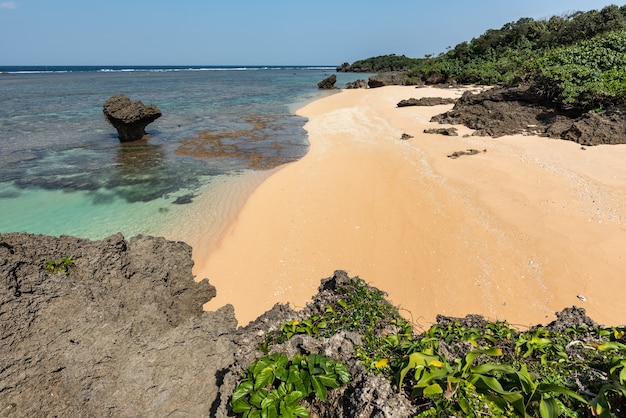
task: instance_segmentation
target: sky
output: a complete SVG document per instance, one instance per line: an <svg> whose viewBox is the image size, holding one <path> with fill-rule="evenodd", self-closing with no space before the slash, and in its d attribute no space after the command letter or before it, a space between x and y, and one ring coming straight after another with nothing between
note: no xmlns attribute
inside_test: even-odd
<svg viewBox="0 0 626 418"><path fill-rule="evenodd" d="M625 1L579 0L450 0L446 1L394 0L289 0L0 0L0 66L16 65L336 65L385 54L404 55L415 58L445 52L446 48L481 35L488 29L499 29L506 23L525 17L540 19L575 11L599 10L609 4L624 5Z"/></svg>

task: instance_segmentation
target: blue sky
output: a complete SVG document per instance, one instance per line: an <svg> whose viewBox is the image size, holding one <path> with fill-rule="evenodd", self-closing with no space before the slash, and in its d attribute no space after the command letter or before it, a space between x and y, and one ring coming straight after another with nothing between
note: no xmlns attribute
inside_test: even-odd
<svg viewBox="0 0 626 418"><path fill-rule="evenodd" d="M625 5L625 1L577 0L459 0L437 1L402 0L319 0L315 1L281 0L54 0L0 0L0 65L336 65L374 56L392 53L416 57L443 52L446 48L479 35L489 28L499 28L522 17L543 18L578 10L600 9L608 4Z"/></svg>

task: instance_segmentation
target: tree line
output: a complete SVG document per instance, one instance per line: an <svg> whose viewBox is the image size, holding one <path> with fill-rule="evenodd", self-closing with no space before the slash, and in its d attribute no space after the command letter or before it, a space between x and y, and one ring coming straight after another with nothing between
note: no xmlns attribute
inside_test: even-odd
<svg viewBox="0 0 626 418"><path fill-rule="evenodd" d="M392 71L403 72L416 83L449 83L495 85L516 85L522 83L530 83L535 91L561 108L593 109L626 105L626 6L611 5L599 10L579 11L543 19L524 18L505 24L501 29L490 29L476 38L459 44L438 55L415 58L391 54L357 61L351 65L344 64L337 70L361 72L381 72Z"/></svg>

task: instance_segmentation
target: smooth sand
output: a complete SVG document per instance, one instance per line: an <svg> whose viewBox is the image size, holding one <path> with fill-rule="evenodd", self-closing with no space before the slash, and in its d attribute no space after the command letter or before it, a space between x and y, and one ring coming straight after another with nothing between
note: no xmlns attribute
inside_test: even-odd
<svg viewBox="0 0 626 418"><path fill-rule="evenodd" d="M204 307L213 310L231 302L242 326L281 301L299 309L315 294L321 280L340 268L387 292L391 301L420 328L428 328L438 314L461 316L473 313L523 326L553 321L555 312L572 305L584 307L593 319L608 326L626 322L626 145L582 148L573 142L526 136L497 138L462 136L472 131L460 126L458 138L422 133L425 128L441 126L428 122L431 116L449 110L453 105L396 108L397 101L414 97L459 97L462 90L394 86L365 90L347 90L309 104L297 113L310 119L306 125L311 145L307 156L276 171L253 191L215 249L193 243L197 279L208 277L219 295ZM446 155L471 148L487 151L451 160ZM409 140L400 140L403 133L415 136Z"/></svg>

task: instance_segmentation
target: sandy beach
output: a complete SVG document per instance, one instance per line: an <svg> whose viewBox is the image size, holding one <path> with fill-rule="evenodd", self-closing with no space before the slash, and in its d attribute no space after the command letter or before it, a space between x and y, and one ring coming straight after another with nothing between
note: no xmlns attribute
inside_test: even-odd
<svg viewBox="0 0 626 418"><path fill-rule="evenodd" d="M390 300L419 328L428 328L438 314L458 316L474 313L523 327L553 321L555 312L572 305L583 307L591 318L607 326L626 322L626 154L626 145L587 147L565 141L524 135L496 138L469 136L472 130L458 125L459 136L452 137L422 133L425 128L442 127L429 121L432 116L451 109L452 105L396 108L398 101L414 97L460 97L463 90L393 86L364 90L346 90L307 105L297 113L310 119L305 127L311 144L308 155L275 171L251 193L216 245L201 243L202 233L188 241L194 248L196 279L207 277L217 289L217 297L204 306L210 311L233 303L240 325L244 325L279 302L302 308L315 292L321 280L340 268L387 292ZM480 153L453 159L447 155L471 148ZM402 141L403 133L414 136Z"/></svg>

